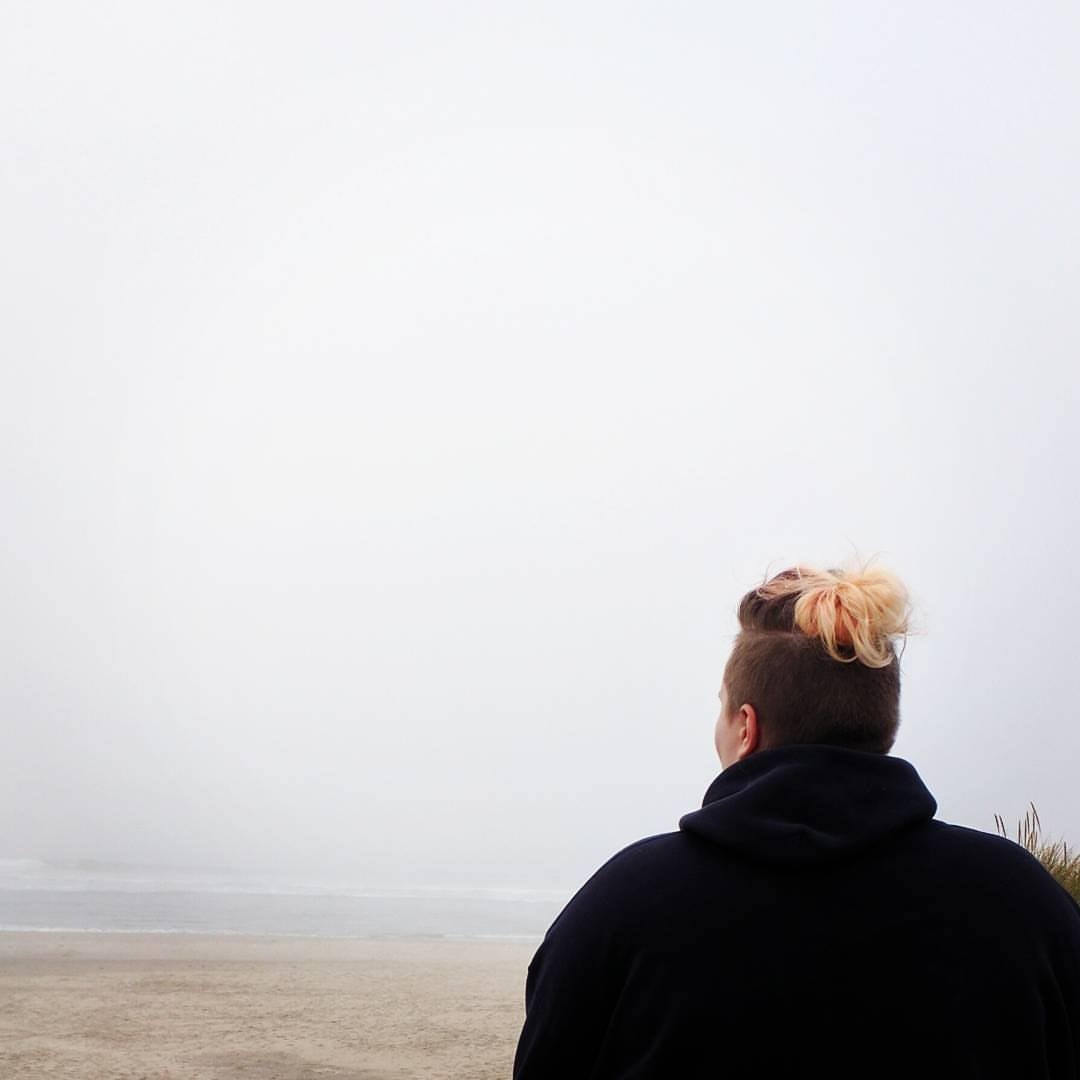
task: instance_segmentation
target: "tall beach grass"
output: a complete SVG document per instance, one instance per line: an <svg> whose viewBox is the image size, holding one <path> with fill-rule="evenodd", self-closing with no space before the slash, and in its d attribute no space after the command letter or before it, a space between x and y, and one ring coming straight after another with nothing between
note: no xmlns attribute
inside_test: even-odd
<svg viewBox="0 0 1080 1080"><path fill-rule="evenodd" d="M1080 853L1070 851L1065 841L1049 842L1043 838L1041 822L1036 808L1033 802L1024 817L1017 825L1015 841L1035 856L1055 879L1080 903ZM1010 839L1003 817L995 813L994 818L999 835Z"/></svg>

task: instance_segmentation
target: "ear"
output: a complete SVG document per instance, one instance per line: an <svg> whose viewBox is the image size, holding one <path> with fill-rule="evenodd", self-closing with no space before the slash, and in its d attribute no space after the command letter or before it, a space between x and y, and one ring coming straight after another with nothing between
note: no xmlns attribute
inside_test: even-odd
<svg viewBox="0 0 1080 1080"><path fill-rule="evenodd" d="M737 721L740 735L736 760L740 760L750 755L758 749L760 742L760 727L754 706L748 703L743 703L740 707Z"/></svg>

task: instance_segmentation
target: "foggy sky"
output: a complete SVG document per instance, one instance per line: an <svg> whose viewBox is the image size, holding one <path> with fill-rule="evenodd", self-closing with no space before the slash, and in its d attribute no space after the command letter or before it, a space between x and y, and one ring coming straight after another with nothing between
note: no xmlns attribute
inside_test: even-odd
<svg viewBox="0 0 1080 1080"><path fill-rule="evenodd" d="M1080 245L1080 16L1073 5L812 3L808 4L6 4L0 46L0 233L2 237L0 855L273 868L386 879L572 884L628 841L674 827L717 772L711 734L738 598L772 568L876 554L910 585L919 628L904 652L901 754L916 764L948 820L987 829L1036 802L1047 829L1080 842L1076 571Z"/></svg>

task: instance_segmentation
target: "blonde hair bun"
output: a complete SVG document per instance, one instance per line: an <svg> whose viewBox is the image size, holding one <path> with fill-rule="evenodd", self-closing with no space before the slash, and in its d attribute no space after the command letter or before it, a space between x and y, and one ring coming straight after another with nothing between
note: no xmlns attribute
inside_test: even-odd
<svg viewBox="0 0 1080 1080"><path fill-rule="evenodd" d="M793 614L796 628L808 636L819 638L830 656L841 662L859 661L870 668L887 667L895 658L894 639L903 637L908 631L910 603L906 588L895 575L883 569L864 566L853 570L824 571L802 568L767 583L761 591L767 596L797 595Z"/></svg>

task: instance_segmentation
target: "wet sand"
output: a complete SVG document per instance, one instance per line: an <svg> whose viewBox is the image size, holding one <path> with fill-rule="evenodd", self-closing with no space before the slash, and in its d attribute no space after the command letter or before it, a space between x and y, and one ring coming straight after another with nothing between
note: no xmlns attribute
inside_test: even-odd
<svg viewBox="0 0 1080 1080"><path fill-rule="evenodd" d="M234 1080L404 1080L410 1078L489 1080L508 1077L523 1012L524 977L534 945L416 940L403 941L164 935L38 933L0 933L0 1077Z"/></svg>

